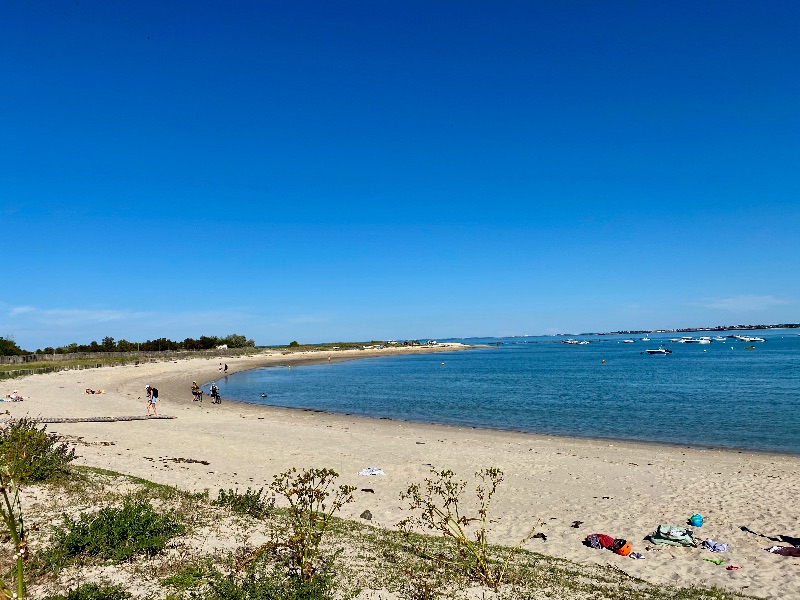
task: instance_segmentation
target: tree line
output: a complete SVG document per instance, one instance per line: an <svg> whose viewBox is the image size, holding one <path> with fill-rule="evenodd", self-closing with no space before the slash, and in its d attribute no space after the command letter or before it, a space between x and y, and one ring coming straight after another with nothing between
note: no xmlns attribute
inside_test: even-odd
<svg viewBox="0 0 800 600"><path fill-rule="evenodd" d="M123 339L116 341L112 336L104 337L101 342L93 341L87 344L72 343L68 345L59 347L48 347L36 350L35 354L65 354L85 352L121 352L179 350L204 350L213 349L221 345L225 345L229 348L235 348L256 347L253 339L247 339L245 335L231 334L225 337L209 336L202 336L198 339L188 338L182 341L174 341L164 337L143 342L133 342ZM0 354L5 356L30 354L34 353L21 349L12 339L0 337Z"/></svg>

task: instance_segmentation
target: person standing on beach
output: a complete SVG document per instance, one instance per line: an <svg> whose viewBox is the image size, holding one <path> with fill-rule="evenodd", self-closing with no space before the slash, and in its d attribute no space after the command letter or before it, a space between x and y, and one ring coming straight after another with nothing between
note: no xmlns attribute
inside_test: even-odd
<svg viewBox="0 0 800 600"><path fill-rule="evenodd" d="M226 363L224 366L224 373L227 373L228 369L228 365Z"/></svg>
<svg viewBox="0 0 800 600"><path fill-rule="evenodd" d="M157 414L156 403L158 395L157 389L153 387L148 384L145 389L147 393L147 416L151 416L151 409L153 416L158 416Z"/></svg>

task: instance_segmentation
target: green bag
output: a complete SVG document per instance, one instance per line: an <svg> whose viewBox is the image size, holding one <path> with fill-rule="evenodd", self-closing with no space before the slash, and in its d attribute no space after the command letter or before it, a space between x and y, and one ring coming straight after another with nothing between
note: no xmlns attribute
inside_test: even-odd
<svg viewBox="0 0 800 600"><path fill-rule="evenodd" d="M649 536L650 541L655 544L696 547L698 543L695 539L692 531L684 527L662 524Z"/></svg>

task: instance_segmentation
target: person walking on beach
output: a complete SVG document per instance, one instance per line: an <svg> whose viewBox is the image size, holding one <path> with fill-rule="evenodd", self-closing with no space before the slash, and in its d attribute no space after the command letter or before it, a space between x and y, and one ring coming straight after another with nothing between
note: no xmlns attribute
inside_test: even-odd
<svg viewBox="0 0 800 600"><path fill-rule="evenodd" d="M157 413L156 404L158 396L158 392L156 388L153 387L148 384L145 389L147 394L147 416L151 416L151 409L153 416L158 416Z"/></svg>
<svg viewBox="0 0 800 600"><path fill-rule="evenodd" d="M228 370L228 366L226 363L224 366L224 373L226 374Z"/></svg>

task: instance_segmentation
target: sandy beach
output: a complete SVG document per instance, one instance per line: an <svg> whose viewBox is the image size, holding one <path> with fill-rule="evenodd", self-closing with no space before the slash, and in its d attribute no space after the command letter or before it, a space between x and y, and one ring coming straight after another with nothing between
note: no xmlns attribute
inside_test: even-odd
<svg viewBox="0 0 800 600"><path fill-rule="evenodd" d="M37 375L3 382L2 395L17 389L26 401L1 405L14 417L71 418L145 416L144 386L149 383L159 388L158 415L175 418L108 422L49 423L47 429L75 442L80 464L100 467L195 491L268 486L274 475L291 467L330 467L341 473L340 482L374 490L374 494L356 491L356 501L344 507L343 516L355 519L368 509L377 525L391 529L408 514L398 495L410 483L423 481L431 466L451 469L467 480L481 467L500 467L506 474L494 503L491 541L513 545L533 526L548 538L528 540L524 548L584 563L611 564L631 575L657 584L714 586L771 598L800 598L800 559L765 553L764 548L781 544L753 534L800 536L800 457L794 456L566 438L402 422L260 406L224 401L221 405L193 402L190 387L192 380L202 384L220 377L219 362L226 362L231 373L260 366L298 364L307 361L327 361L328 353L273 354L230 358L193 359ZM661 523L683 525L694 512L704 515L705 526L696 530L697 537L731 544L728 553L718 554L699 548L654 547L643 539ZM581 545L591 532L626 538L646 560L635 560ZM337 352L332 361L391 352L431 351L402 349ZM357 473L368 467L381 468L386 475L362 476ZM105 394L85 395L86 388L105 389ZM717 565L702 559L725 559L727 565ZM203 462L174 462L177 457Z"/></svg>

